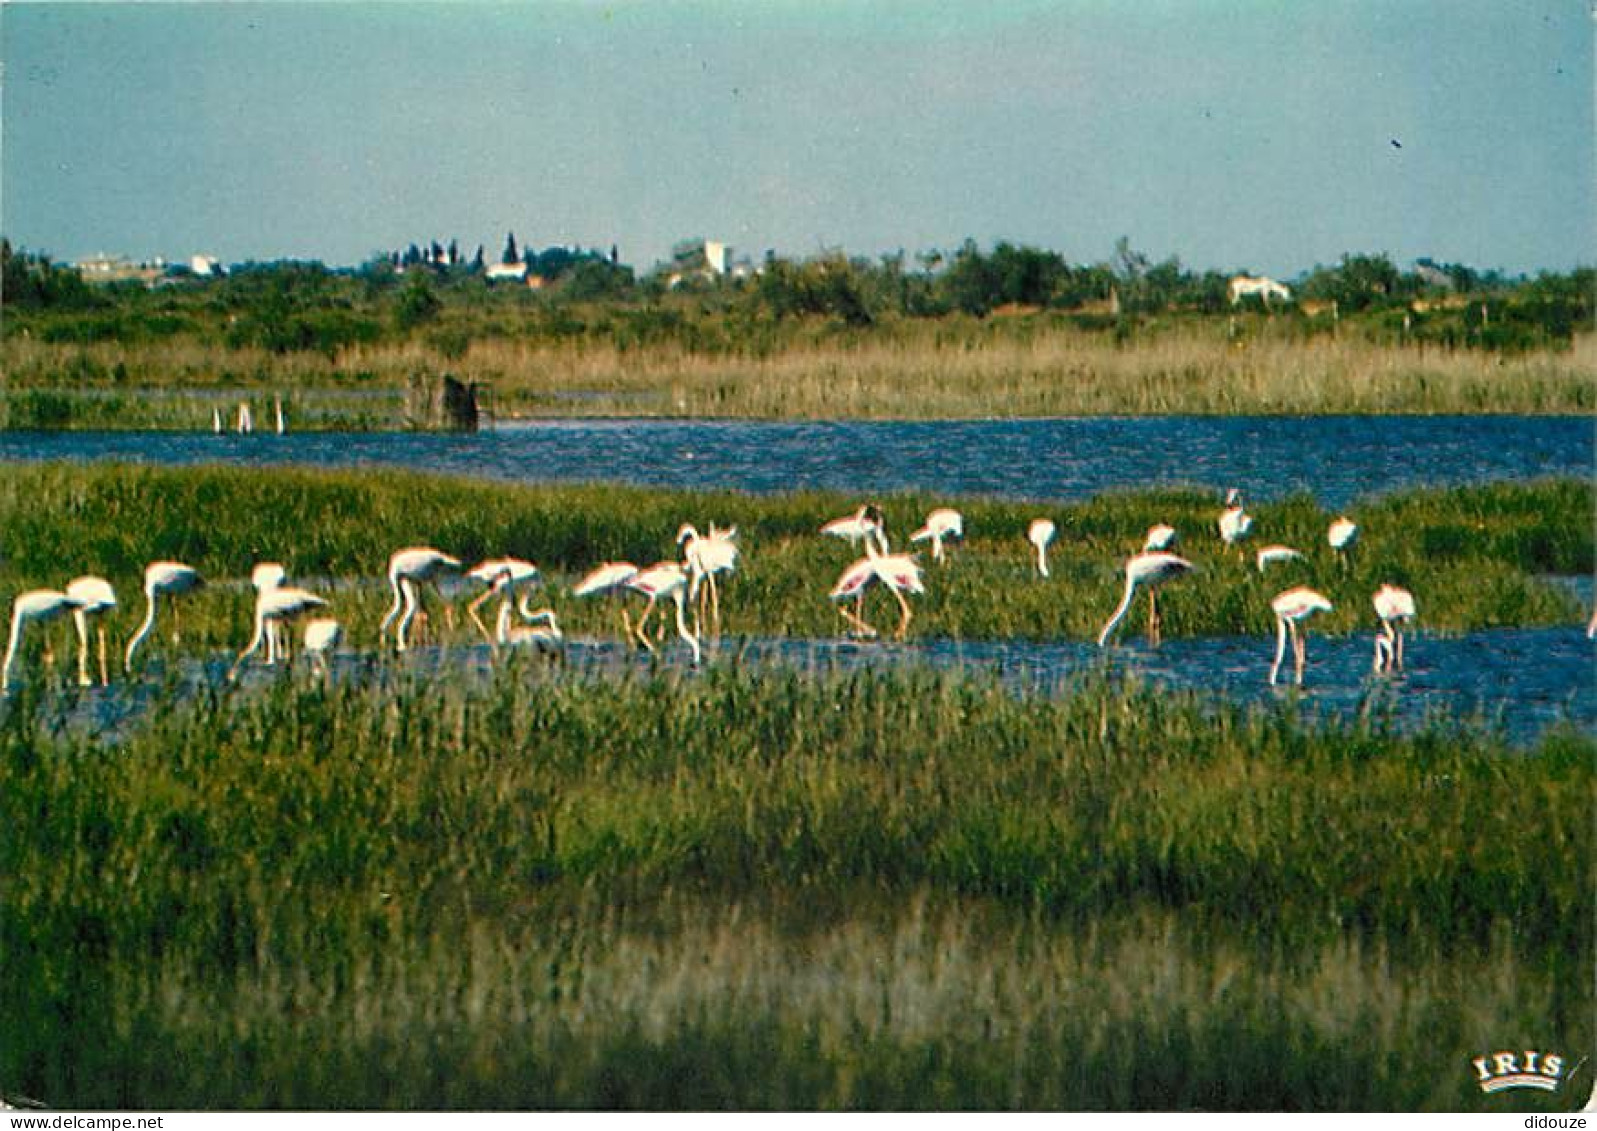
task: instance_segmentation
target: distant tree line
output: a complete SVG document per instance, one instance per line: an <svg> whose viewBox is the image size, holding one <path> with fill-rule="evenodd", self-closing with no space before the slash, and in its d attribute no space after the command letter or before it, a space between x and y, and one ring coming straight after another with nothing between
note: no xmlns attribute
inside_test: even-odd
<svg viewBox="0 0 1597 1131"><path fill-rule="evenodd" d="M1233 307L1226 292L1231 273L1189 270L1173 257L1156 261L1121 238L1107 262L1076 265L1055 251L1001 241L987 250L968 240L955 250L859 257L835 251L797 260L768 252L757 268L734 276L669 264L640 278L610 250L555 247L529 250L509 232L498 262L524 265L540 288L488 284L483 247L465 256L456 241L429 240L375 255L357 269L334 269L307 261L246 262L213 279L176 274L151 290L140 283L88 284L78 271L0 241L5 333L32 333L48 341L148 340L187 334L230 346L334 354L348 346L419 335L452 354L483 334L608 335L624 347L672 339L689 348L733 349L771 343L774 327L823 324L854 331L904 320L1024 314L1066 318L1084 328L1131 334L1152 321L1222 315L1294 319L1306 334L1326 331L1349 319L1374 336L1448 346L1510 350L1565 346L1577 331L1592 329L1597 274L1591 267L1527 278L1423 259L1404 272L1387 255L1351 254L1291 278L1292 301L1265 307L1256 299ZM513 325L499 316L520 312Z"/></svg>

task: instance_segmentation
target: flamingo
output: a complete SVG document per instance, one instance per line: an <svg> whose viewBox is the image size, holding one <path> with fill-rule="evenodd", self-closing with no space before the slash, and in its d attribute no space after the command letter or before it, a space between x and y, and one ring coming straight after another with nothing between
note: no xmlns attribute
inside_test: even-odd
<svg viewBox="0 0 1597 1131"><path fill-rule="evenodd" d="M1378 672L1403 669L1403 623L1417 618L1417 609L1413 594L1406 589L1384 583L1374 594L1372 601L1376 614L1381 623L1381 628L1376 637L1373 670Z"/></svg>
<svg viewBox="0 0 1597 1131"><path fill-rule="evenodd" d="M866 592L875 584L882 584L893 594L901 609L901 621L895 633L895 639L904 639L913 614L904 593L923 595L922 569L911 554L889 554L885 536L878 525L874 537L865 538L866 557L858 560L845 570L829 594L829 598L838 604L839 613L854 626L856 632L865 637L875 637L878 633L861 615ZM856 611L850 612L844 605L850 598L856 602Z"/></svg>
<svg viewBox="0 0 1597 1131"><path fill-rule="evenodd" d="M317 617L306 620L303 631L303 650L324 677L330 675L330 657L342 639L343 633L340 621L329 617Z"/></svg>
<svg viewBox="0 0 1597 1131"><path fill-rule="evenodd" d="M236 429L239 434L248 434L253 432L253 422L249 402L245 401L239 404L238 408Z"/></svg>
<svg viewBox="0 0 1597 1131"><path fill-rule="evenodd" d="M157 598L163 594L172 597L186 594L203 585L203 580L197 571L184 564L171 561L160 561L148 564L145 571L144 591L147 603L145 619L127 646L124 663L124 671L131 674L134 656L140 645L153 628L157 609ZM174 642L177 641L176 612L174 608Z"/></svg>
<svg viewBox="0 0 1597 1131"><path fill-rule="evenodd" d="M605 562L584 576L573 588L573 595L579 597L598 595L609 595L614 599L624 592L626 584L638 574L638 568L630 562ZM630 618L625 606L618 601L624 637L630 640L635 639Z"/></svg>
<svg viewBox="0 0 1597 1131"><path fill-rule="evenodd" d="M1328 528L1327 542L1345 566L1346 560L1345 555L1350 552L1359 534L1359 526L1346 516L1341 516L1331 522Z"/></svg>
<svg viewBox="0 0 1597 1131"><path fill-rule="evenodd" d="M1277 621L1277 646L1269 677L1269 684L1275 685L1289 634L1292 641L1295 660L1295 683L1302 685L1306 656L1306 628L1300 631L1298 626L1318 612L1330 612L1333 604L1324 596L1311 588L1300 586L1281 592L1270 602Z"/></svg>
<svg viewBox="0 0 1597 1131"><path fill-rule="evenodd" d="M1236 547L1238 543L1250 534L1254 518L1245 512L1239 490L1233 488L1228 491L1225 508L1218 520L1218 527L1221 539L1227 547Z"/></svg>
<svg viewBox="0 0 1597 1131"><path fill-rule="evenodd" d="M247 659L259 649L263 639L269 639L272 632L291 621L313 610L327 606L326 600L302 588L282 586L262 590L257 597L254 618L254 632L248 645L239 655L228 673L228 680L234 680ZM268 642L267 666L274 664L273 650Z"/></svg>
<svg viewBox="0 0 1597 1131"><path fill-rule="evenodd" d="M107 580L95 576L82 576L68 583L65 593L80 603L71 610L79 642L79 685L83 687L93 686L88 669L88 634L87 617L101 614L117 605L114 590ZM106 653L106 634L103 626L97 626L98 655L101 686L109 685Z"/></svg>
<svg viewBox="0 0 1597 1131"><path fill-rule="evenodd" d="M3 665L0 669L0 693L8 689L12 666L19 647L24 626L32 622L45 623L81 606L81 601L67 593L48 589L37 589L24 592L14 597L8 645Z"/></svg>
<svg viewBox="0 0 1597 1131"><path fill-rule="evenodd" d="M262 562L253 567L251 574L251 582L258 596L263 593L285 585L287 580L287 572L285 566L275 562ZM266 642L268 663L273 662L278 655L288 656L288 642L284 637L282 624L274 621L269 627L269 634Z"/></svg>
<svg viewBox="0 0 1597 1131"><path fill-rule="evenodd" d="M929 513L924 524L910 535L911 544L929 539L932 543L932 557L934 562L942 562L945 557L943 543L945 539L963 539L963 518L960 512L951 508L936 508Z"/></svg>
<svg viewBox="0 0 1597 1131"><path fill-rule="evenodd" d="M1036 518L1029 524L1026 538L1037 551L1037 568L1040 576L1047 578L1049 574L1046 557L1048 547L1055 537L1057 532L1056 524L1048 518Z"/></svg>
<svg viewBox="0 0 1597 1131"><path fill-rule="evenodd" d="M469 603L466 614L492 647L496 641L476 612L482 604L498 593L502 579L508 579L508 598L513 598L515 586L526 583L537 584L541 579L538 567L532 563L523 559L509 557L485 560L466 572L469 578L483 583L486 587L483 593Z"/></svg>
<svg viewBox="0 0 1597 1131"><path fill-rule="evenodd" d="M1260 548L1256 554L1256 567L1262 575L1268 565L1283 563L1288 561L1301 559L1305 556L1299 551L1293 548L1277 544L1272 544Z"/></svg>
<svg viewBox="0 0 1597 1131"><path fill-rule="evenodd" d="M402 604L404 610L396 629L397 651L402 653L408 649L407 630L420 605L419 584L434 580L443 572L461 568L461 561L430 547L413 547L395 551L390 557L387 574L389 584L394 594L394 604L388 611L380 625L380 643L385 640L388 627L400 613Z"/></svg>
<svg viewBox="0 0 1597 1131"><path fill-rule="evenodd" d="M652 652L653 648L645 632L646 625L660 597L670 597L675 604L678 635L691 646L694 664L698 665L701 657L699 641L685 623L685 606L689 583L688 569L675 561L664 561L638 571L624 583L626 588L644 594L649 602L634 629L634 638L646 649Z"/></svg>
<svg viewBox="0 0 1597 1131"><path fill-rule="evenodd" d="M1125 567L1126 585L1120 602L1099 634L1098 645L1104 647L1111 633L1127 612L1139 586L1147 587L1149 594L1149 639L1154 645L1159 642L1161 624L1156 602L1156 591L1159 586L1194 570L1193 564L1180 556L1164 551L1151 551L1137 554L1128 560Z"/></svg>
<svg viewBox="0 0 1597 1131"><path fill-rule="evenodd" d="M1146 534L1142 548L1143 552L1162 551L1168 551L1177 541L1177 532L1174 527L1162 523L1151 526Z"/></svg>
<svg viewBox="0 0 1597 1131"><path fill-rule="evenodd" d="M280 398L274 398L275 428L276 435L283 435L286 431L286 423L282 403Z"/></svg>
<svg viewBox="0 0 1597 1131"><path fill-rule="evenodd" d="M830 521L821 527L821 534L845 538L852 544L856 544L862 539L867 538L880 530L881 524L879 512L871 503L864 504L852 515Z"/></svg>
<svg viewBox="0 0 1597 1131"><path fill-rule="evenodd" d="M709 601L712 637L719 637L720 627L719 600L715 574L735 572L740 550L735 541L736 527L721 531L712 522L709 535L701 536L692 524L684 524L678 531L676 541L683 549L690 576L690 598L697 594L700 607L695 610L696 626L701 615L703 603Z"/></svg>
<svg viewBox="0 0 1597 1131"><path fill-rule="evenodd" d="M214 434L220 435L224 431L220 412L219 408L213 407L212 420L212 429Z"/></svg>
<svg viewBox="0 0 1597 1131"><path fill-rule="evenodd" d="M501 602L496 627L496 641L500 646L530 647L542 654L559 656L564 651L564 637L554 610L547 607L535 610L529 608L531 594L523 593L515 607L526 624L517 625L512 623L511 607L508 597Z"/></svg>
<svg viewBox="0 0 1597 1131"><path fill-rule="evenodd" d="M1597 639L1597 609L1594 609L1593 615L1586 629L1586 635L1588 639Z"/></svg>

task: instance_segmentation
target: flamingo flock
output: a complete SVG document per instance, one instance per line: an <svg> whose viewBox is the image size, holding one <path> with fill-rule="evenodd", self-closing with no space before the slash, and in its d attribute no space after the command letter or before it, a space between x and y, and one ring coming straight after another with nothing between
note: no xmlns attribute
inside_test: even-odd
<svg viewBox="0 0 1597 1131"><path fill-rule="evenodd" d="M443 606L446 627L453 627L453 608L438 589L441 578L458 573L483 588L466 606L466 615L492 652L526 650L559 657L566 641L553 607L533 608L531 590L544 583L537 564L515 557L490 558L467 570L461 560L429 545L398 549L387 559L386 580L393 599L378 628L379 648L387 645L391 627L395 654L408 652L416 626L427 623L423 589L432 587ZM652 653L663 639L667 625L648 631L661 601L670 603L676 635L697 666L703 659L702 637L720 635L720 582L738 569L741 555L735 527L707 526L708 534L685 522L673 539L681 560L667 559L642 568L625 561L602 562L569 589L575 598L605 597L616 603L623 641ZM868 641L883 634L866 616L866 597L875 590L889 594L900 614L891 638L904 640L915 617L911 601L927 593L928 574L915 553L892 551L882 508L867 502L850 514L823 524L818 532L862 548L863 555L845 567L827 594L843 621L845 635ZM293 624L302 624L302 652L315 671L325 675L345 633L325 597L289 583L287 570L277 562L260 562L249 575L255 594L251 637L227 670L231 680L258 654L267 668L291 660ZM99 684L109 683L104 615L118 606L115 591L105 578L83 575L59 590L34 589L15 596L0 688L8 689L25 633L70 613L79 639L77 683L93 687L89 628L96 621ZM1140 550L1124 561L1120 600L1096 636L1099 648L1107 648L1141 591L1148 596L1148 642L1157 647L1162 635L1158 591L1201 570L1174 550L1178 537L1175 527L1160 522L1148 528ZM179 644L181 600L205 584L198 571L179 561L156 561L144 570L145 615L125 647L123 672L131 674L141 649L154 645L159 610L169 608L172 644ZM1334 608L1322 592L1301 583L1281 591L1269 601L1277 638L1266 680L1273 686L1279 681L1288 643L1293 649L1293 682L1302 685L1307 664L1308 622ZM1404 630L1417 619L1417 604L1411 592L1387 582L1370 599L1377 621L1372 669L1377 676L1404 670ZM911 544L930 542L933 565L949 566L948 543L964 540L965 518L953 508L939 507L908 537ZM1239 554L1255 523L1234 487L1216 521L1221 550ZM1059 529L1052 518L1038 517L1025 530L1039 579L1049 578L1048 553ZM1290 546L1270 543L1257 549L1253 562L1258 574L1307 561L1304 553ZM1352 519L1339 515L1327 529L1327 543L1343 569L1360 530ZM498 600L492 630L479 614L484 604ZM634 621L627 603L640 597L645 605ZM52 662L46 634L45 661ZM1597 616L1587 634L1597 634Z"/></svg>

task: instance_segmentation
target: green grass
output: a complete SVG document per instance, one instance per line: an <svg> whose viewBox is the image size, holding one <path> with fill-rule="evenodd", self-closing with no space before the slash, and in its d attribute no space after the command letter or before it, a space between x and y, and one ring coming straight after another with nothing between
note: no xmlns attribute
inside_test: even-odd
<svg viewBox="0 0 1597 1131"><path fill-rule="evenodd" d="M330 687L300 681L158 701L120 742L101 742L27 694L0 714L0 793L9 799L0 869L7 876L0 1086L67 1107L1494 1107L1474 1089L1467 1057L1521 1040L1572 1052L1591 1047L1592 738L1559 732L1528 753L1454 727L1403 738L1375 723L1307 730L1287 712L1235 708L1091 677L1052 697L1017 696L987 678L911 671L839 675L726 668L614 681L512 664L483 681L391 677Z"/></svg>
<svg viewBox="0 0 1597 1131"><path fill-rule="evenodd" d="M278 560L331 598L356 647L371 647L390 598L382 581L389 552L405 545L433 544L468 562L511 553L539 563L563 626L577 635L611 635L615 615L606 602L576 601L568 588L583 572L604 560L627 559L642 565L675 555L674 535L681 522L736 524L745 559L724 590L724 630L731 635L831 637L843 627L825 594L857 551L816 531L825 520L851 512L860 500L821 492L763 496L590 485L523 486L400 472L58 464L11 466L0 482L0 601L35 586L59 587L80 573L99 573L114 582L123 604L108 620L114 639L126 640L142 615L141 577L145 562L171 558L191 563L213 584L179 604L187 648L236 651L247 637L252 604L245 580L255 561ZM1248 557L1223 553L1214 532L1217 500L1194 489L1106 494L1082 503L1055 506L959 498L969 537L946 566L928 566L927 596L917 602L913 636L958 639L1093 639L1120 597L1123 564L1155 520L1172 523L1200 574L1167 587L1161 602L1167 635L1266 634L1273 630L1269 597L1293 584L1312 583L1330 596L1337 610L1316 622L1316 630L1344 634L1374 625L1368 597L1384 581L1413 589L1426 631L1581 621L1574 597L1541 575L1593 573L1593 486L1572 480L1404 493L1352 508L1363 532L1349 562L1336 562L1323 537L1331 516L1305 496L1258 506L1255 542L1287 541L1309 557L1260 577ZM1023 531L1039 513L1059 522L1049 580L1036 577ZM897 494L883 499L891 530L902 539L942 497ZM871 613L884 628L896 624L896 608L879 596ZM1134 614L1121 632L1141 633L1143 617Z"/></svg>

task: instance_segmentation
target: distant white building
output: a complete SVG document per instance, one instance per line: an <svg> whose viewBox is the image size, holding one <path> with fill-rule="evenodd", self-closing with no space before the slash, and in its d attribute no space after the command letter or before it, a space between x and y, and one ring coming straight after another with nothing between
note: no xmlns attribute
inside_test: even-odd
<svg viewBox="0 0 1597 1131"><path fill-rule="evenodd" d="M190 270L194 276L204 278L219 276L225 273L216 258L208 255L196 254L190 259Z"/></svg>
<svg viewBox="0 0 1597 1131"><path fill-rule="evenodd" d="M732 246L719 241L705 240L703 246L703 251L706 267L712 275L724 275L729 271L732 259Z"/></svg>
<svg viewBox="0 0 1597 1131"><path fill-rule="evenodd" d="M487 266L485 276L488 281L512 280L519 282L527 281L528 274L528 266L524 261L510 264L492 264Z"/></svg>

